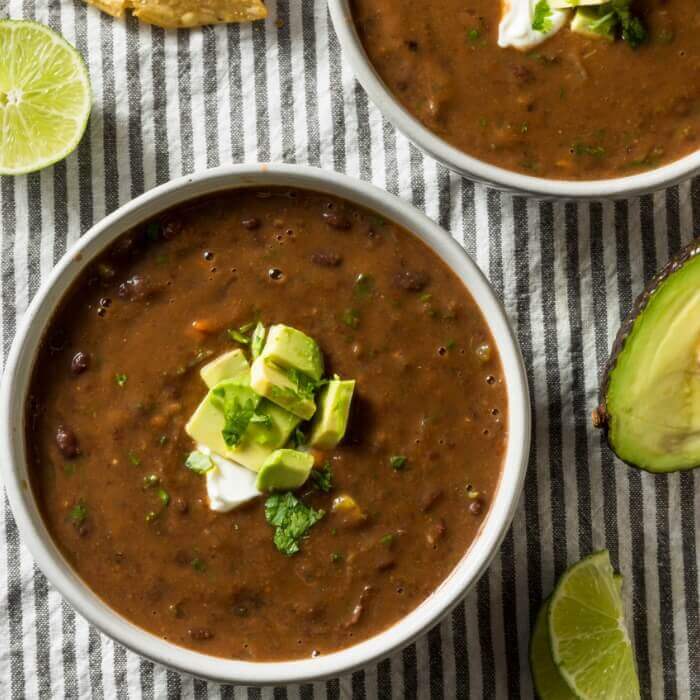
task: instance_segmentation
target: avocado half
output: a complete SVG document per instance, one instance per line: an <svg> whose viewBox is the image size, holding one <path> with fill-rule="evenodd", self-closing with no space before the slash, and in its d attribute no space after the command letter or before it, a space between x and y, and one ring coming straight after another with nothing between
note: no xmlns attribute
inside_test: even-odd
<svg viewBox="0 0 700 700"><path fill-rule="evenodd" d="M623 324L616 338L603 380L600 406L593 413L594 425L606 431L608 443L619 458L631 465L653 472L670 472L700 467L700 238L697 238L669 262L652 280L636 301L632 311Z"/></svg>

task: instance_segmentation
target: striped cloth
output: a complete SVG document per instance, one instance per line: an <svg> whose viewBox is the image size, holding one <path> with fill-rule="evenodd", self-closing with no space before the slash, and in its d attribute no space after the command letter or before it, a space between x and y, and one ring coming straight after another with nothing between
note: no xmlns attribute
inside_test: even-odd
<svg viewBox="0 0 700 700"><path fill-rule="evenodd" d="M32 18L50 25L78 47L89 65L95 103L88 131L77 152L54 167L28 177L0 178L0 229L2 252L2 345L5 358L19 319L43 278L71 244L104 215L153 186L180 175L230 162L283 161L316 165L369 180L410 201L451 232L481 266L504 301L522 346L533 396L533 441L528 478L513 526L487 574L448 618L409 648L348 677L301 687L258 689L222 687L185 677L140 659L87 625L47 582L20 541L6 499L0 515L0 697L132 698L193 697L299 698L380 697L480 698L533 697L527 659L530 630L538 607L566 566L597 548L609 547L614 565L624 573L630 623L644 695L649 698L700 698L700 644L698 570L700 547L700 472L655 477L619 464L591 428L589 414L596 401L600 371L617 328L648 277L700 227L700 179L640 199L589 204L551 203L510 196L457 177L422 154L388 124L370 103L342 58L323 0L269 0L270 17L266 23L172 32L112 19L73 0L0 0L0 16Z"/></svg>

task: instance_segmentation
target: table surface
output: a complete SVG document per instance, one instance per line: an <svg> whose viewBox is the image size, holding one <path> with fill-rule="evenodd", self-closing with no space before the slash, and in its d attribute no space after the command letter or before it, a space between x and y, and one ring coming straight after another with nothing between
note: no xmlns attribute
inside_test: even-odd
<svg viewBox="0 0 700 700"><path fill-rule="evenodd" d="M177 176L231 162L282 161L315 165L368 180L414 203L451 233L478 262L503 300L522 346L533 397L533 441L527 481L512 527L490 569L452 614L410 648L348 677L306 686L259 690L205 684L144 661L89 627L47 582L20 541L7 500L0 509L0 689L1 697L243 697L290 698L387 697L476 698L533 697L527 661L530 628L540 603L567 565L604 546L621 572L645 698L700 698L699 554L700 520L700 472L657 476L631 469L614 459L590 424L602 367L621 319L654 271L700 229L700 178L651 196L612 203L554 203L514 197L455 176L410 145L369 102L343 59L323 0L269 0L270 18L264 23L170 32L108 17L73 0L0 0L0 16L32 18L48 24L77 46L89 65L95 103L87 133L76 153L54 167L28 177L0 178L1 314L2 357L6 357L18 321L41 282L68 247L97 220L145 190Z"/></svg>

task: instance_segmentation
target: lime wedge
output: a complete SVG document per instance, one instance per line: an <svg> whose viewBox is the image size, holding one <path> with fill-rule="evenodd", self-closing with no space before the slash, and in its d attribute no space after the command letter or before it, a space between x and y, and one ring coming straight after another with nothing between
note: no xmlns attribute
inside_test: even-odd
<svg viewBox="0 0 700 700"><path fill-rule="evenodd" d="M0 142L0 175L17 175L35 171L48 166L64 158L75 149L85 131L91 107L91 98L88 72L80 54L58 34L38 23L27 21L1 20L0 25Z"/></svg>
<svg viewBox="0 0 700 700"><path fill-rule="evenodd" d="M625 626L619 580L614 575L607 549L593 554L570 567L562 576L549 602L548 625L552 656L562 678L577 697L584 700L614 698L618 700L631 700L640 698L640 693L632 646Z"/></svg>
<svg viewBox="0 0 700 700"><path fill-rule="evenodd" d="M556 665L553 660L550 645L548 622L549 598L540 607L531 639L530 646L530 665L535 689L540 700L576 700L576 697L562 678Z"/></svg>

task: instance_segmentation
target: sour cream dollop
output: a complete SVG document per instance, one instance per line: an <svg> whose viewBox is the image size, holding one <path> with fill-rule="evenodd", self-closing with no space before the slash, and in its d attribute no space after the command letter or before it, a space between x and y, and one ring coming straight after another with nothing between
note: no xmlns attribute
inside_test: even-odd
<svg viewBox="0 0 700 700"><path fill-rule="evenodd" d="M525 50L534 47L550 37L565 25L569 17L569 10L552 9L548 19L551 23L551 28L547 33L534 30L532 26L535 10L538 0L501 0L502 16L499 28L498 45L503 48L511 46L517 49Z"/></svg>
<svg viewBox="0 0 700 700"><path fill-rule="evenodd" d="M200 444L196 447L200 452L209 455L216 466L206 473L206 483L209 506L212 511L228 512L262 494L255 486L257 475L252 471L234 462L213 453L205 446Z"/></svg>

